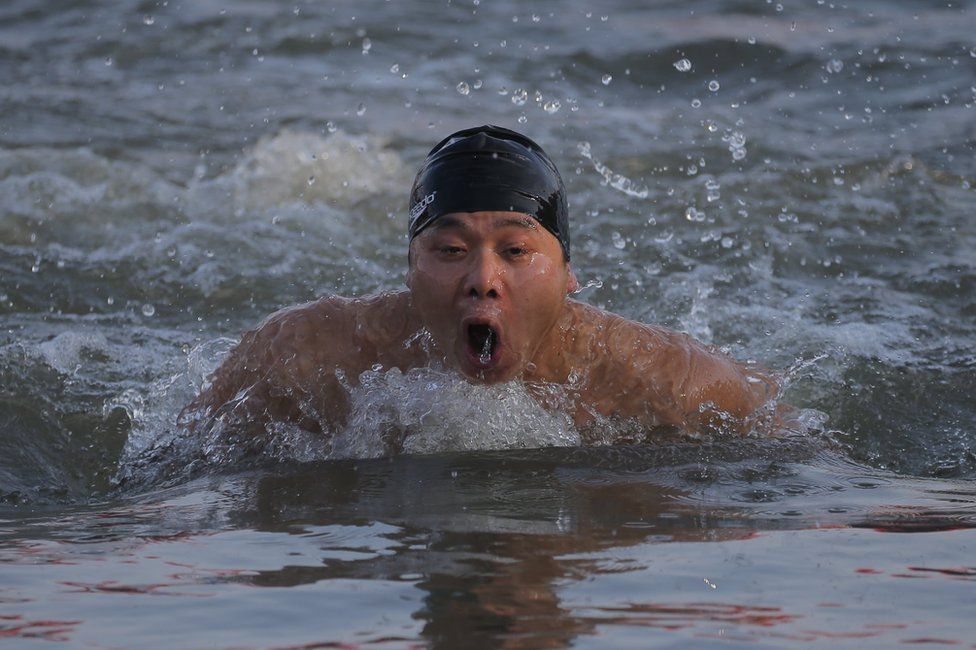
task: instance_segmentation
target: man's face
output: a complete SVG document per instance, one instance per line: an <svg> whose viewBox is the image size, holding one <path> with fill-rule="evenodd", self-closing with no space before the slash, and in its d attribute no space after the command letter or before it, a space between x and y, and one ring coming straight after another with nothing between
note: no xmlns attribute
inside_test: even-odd
<svg viewBox="0 0 976 650"><path fill-rule="evenodd" d="M557 239L529 216L513 212L451 213L439 218L411 242L411 263L407 280L413 303L438 347L446 355L448 363L469 378L491 383L510 380L521 376L563 311L566 294L577 289L577 283Z"/></svg>

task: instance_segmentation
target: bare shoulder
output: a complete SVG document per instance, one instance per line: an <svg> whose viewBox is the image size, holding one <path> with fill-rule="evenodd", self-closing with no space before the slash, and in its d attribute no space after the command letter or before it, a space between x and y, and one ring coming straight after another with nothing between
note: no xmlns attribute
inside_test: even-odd
<svg viewBox="0 0 976 650"><path fill-rule="evenodd" d="M269 316L256 329L244 334L240 347L253 356L265 357L267 364L292 365L303 375L318 369L335 365L344 366L362 355L364 348L382 346L403 335L406 324L406 292L393 292L359 298L327 297L312 302L283 309Z"/></svg>
<svg viewBox="0 0 976 650"><path fill-rule="evenodd" d="M776 396L776 382L764 372L739 361L718 348L704 344L690 336L661 326L642 323L590 306L572 303L580 325L576 328L581 334L592 362L592 384L605 406L623 415L653 420L657 423L675 425L688 430L708 428L724 423L737 430L746 428L760 407Z"/></svg>
<svg viewBox="0 0 976 650"><path fill-rule="evenodd" d="M344 382L346 377L355 377L377 348L371 340L382 334L389 325L363 326L396 309L402 299L396 293L362 299L330 297L283 309L268 316L256 327L243 335L240 342L211 376L202 391L184 410L180 417L190 428L219 420L239 433L249 432L259 437L265 433L265 423L270 420L292 422L312 432L320 432L342 425L348 408L348 397Z"/></svg>

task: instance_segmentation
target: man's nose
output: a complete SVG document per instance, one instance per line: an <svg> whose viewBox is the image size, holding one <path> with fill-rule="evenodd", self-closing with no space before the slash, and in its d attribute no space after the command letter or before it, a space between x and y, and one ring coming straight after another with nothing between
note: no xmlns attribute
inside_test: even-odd
<svg viewBox="0 0 976 650"><path fill-rule="evenodd" d="M496 256L490 251L482 251L470 257L470 264L466 279L465 294L471 296L479 298L497 298L499 294L502 269Z"/></svg>

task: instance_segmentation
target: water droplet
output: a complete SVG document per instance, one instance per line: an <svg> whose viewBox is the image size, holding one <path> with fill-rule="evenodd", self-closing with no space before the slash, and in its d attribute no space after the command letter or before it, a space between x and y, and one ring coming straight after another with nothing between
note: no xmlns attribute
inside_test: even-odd
<svg viewBox="0 0 976 650"><path fill-rule="evenodd" d="M105 66L111 66L113 65L113 61L112 57L106 57L104 61Z"/></svg>
<svg viewBox="0 0 976 650"><path fill-rule="evenodd" d="M611 236L612 243L614 247L621 250L625 248L626 244L626 241L622 235L618 232L614 231Z"/></svg>
<svg viewBox="0 0 976 650"><path fill-rule="evenodd" d="M326 126L328 132L331 133L335 133L338 129L338 128L335 123L331 121L327 121Z"/></svg>
<svg viewBox="0 0 976 650"><path fill-rule="evenodd" d="M391 73L396 74L399 72L399 64L396 63L391 66L390 71Z"/></svg>
<svg viewBox="0 0 976 650"><path fill-rule="evenodd" d="M608 74L604 74L601 81L603 85L608 85L611 83L612 79L612 75Z"/></svg>
<svg viewBox="0 0 976 650"><path fill-rule="evenodd" d="M826 68L829 73L834 74L841 72L844 66L843 60L836 59L832 59L826 64Z"/></svg>
<svg viewBox="0 0 976 650"><path fill-rule="evenodd" d="M720 241L721 246L725 249L729 249L733 247L735 241L731 237L725 236Z"/></svg>
<svg viewBox="0 0 976 650"><path fill-rule="evenodd" d="M465 96L470 93L470 88L467 82L462 81L457 84L456 89L458 93Z"/></svg>
<svg viewBox="0 0 976 650"><path fill-rule="evenodd" d="M155 18L151 15L146 14L143 18L143 23L146 25L153 25L155 21Z"/></svg>
<svg viewBox="0 0 976 650"><path fill-rule="evenodd" d="M702 222L706 220L706 215L704 211L697 210L694 206L689 206L686 210L685 214L686 220L693 222Z"/></svg>
<svg viewBox="0 0 976 650"><path fill-rule="evenodd" d="M110 296L106 299L107 304L110 306L114 305L115 299L114 301L114 297Z"/></svg>
<svg viewBox="0 0 976 650"><path fill-rule="evenodd" d="M307 181L308 186L310 186L314 185L315 181L315 177L310 175Z"/></svg>
<svg viewBox="0 0 976 650"><path fill-rule="evenodd" d="M694 108L699 108L701 105L701 101L696 98L691 101L691 106Z"/></svg>
<svg viewBox="0 0 976 650"><path fill-rule="evenodd" d="M720 89L720 85L718 81L716 80L711 80L708 84L708 89L712 92L716 92Z"/></svg>
<svg viewBox="0 0 976 650"><path fill-rule="evenodd" d="M154 306L150 303L142 304L141 310L142 314L147 317L152 317L156 311Z"/></svg>
<svg viewBox="0 0 976 650"><path fill-rule="evenodd" d="M747 38L747 42L752 45L756 44L757 40L756 37L752 36L751 36Z"/></svg>
<svg viewBox="0 0 976 650"><path fill-rule="evenodd" d="M545 102L543 107L546 112L550 114L555 114L561 107L561 103L557 100L552 100Z"/></svg>
<svg viewBox="0 0 976 650"><path fill-rule="evenodd" d="M364 38L362 41L362 52L365 56L370 50L372 45L370 38Z"/></svg>
<svg viewBox="0 0 976 650"><path fill-rule="evenodd" d="M365 103L360 103L357 108L356 112L358 116L360 116L364 115L367 109Z"/></svg>
<svg viewBox="0 0 976 650"><path fill-rule="evenodd" d="M523 124L527 123L527 117L523 114L519 116L517 121L521 124Z"/></svg>
<svg viewBox="0 0 976 650"><path fill-rule="evenodd" d="M517 106L521 106L525 104L528 98L528 94L526 90L520 88L513 91L511 98L512 103Z"/></svg>
<svg viewBox="0 0 976 650"><path fill-rule="evenodd" d="M490 330L484 342L479 356L479 360L483 365L487 365L491 359L494 343L494 332Z"/></svg>
<svg viewBox="0 0 976 650"><path fill-rule="evenodd" d="M673 64L676 69L681 72L687 72L691 70L692 64L690 60L686 58L682 58Z"/></svg>
<svg viewBox="0 0 976 650"><path fill-rule="evenodd" d="M483 86L483 81L480 79L476 79L472 86L473 89L478 90L482 88Z"/></svg>
<svg viewBox="0 0 976 650"><path fill-rule="evenodd" d="M714 179L707 180L705 185L707 192L706 197L708 202L714 202L720 198L720 184Z"/></svg>
<svg viewBox="0 0 976 650"><path fill-rule="evenodd" d="M532 22L537 23L539 23L541 19L540 15L534 14L531 17Z"/></svg>

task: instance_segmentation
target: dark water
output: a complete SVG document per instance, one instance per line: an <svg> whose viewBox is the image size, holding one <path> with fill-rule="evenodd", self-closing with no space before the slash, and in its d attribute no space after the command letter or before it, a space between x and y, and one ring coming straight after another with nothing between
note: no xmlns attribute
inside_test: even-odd
<svg viewBox="0 0 976 650"><path fill-rule="evenodd" d="M19 645L269 647L307 644L544 646L753 645L972 643L976 489L976 201L976 5L970 2L510 2L9 2L0 7L0 631ZM442 377L369 375L344 448L282 435L260 464L243 466L212 440L181 440L172 429L175 415L241 332L278 307L332 293L351 295L400 287L405 265L405 202L413 170L431 145L453 129L489 122L518 128L543 144L562 171L570 194L579 298L636 319L673 326L786 375L785 400L805 410L810 435L782 441L578 449L559 415L541 413L516 387L479 391ZM407 423L423 456L358 460L378 453L369 434L393 419ZM161 485L128 487L159 474L137 461L144 450L164 442L172 465L203 457L191 480L167 468ZM436 423L423 417L432 402L442 410Z"/></svg>

